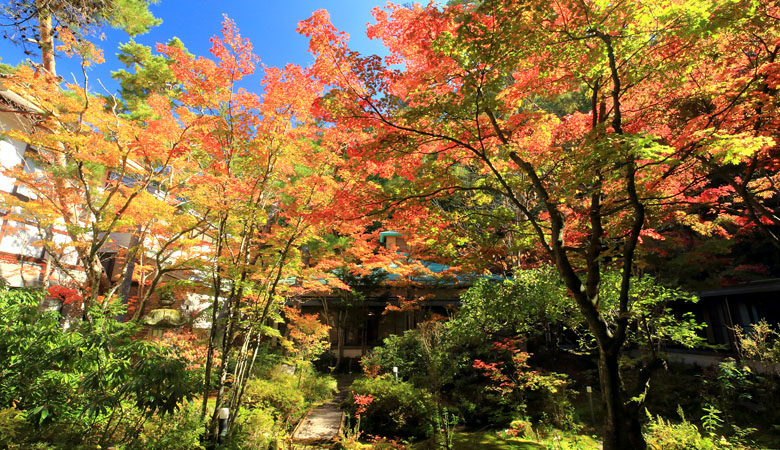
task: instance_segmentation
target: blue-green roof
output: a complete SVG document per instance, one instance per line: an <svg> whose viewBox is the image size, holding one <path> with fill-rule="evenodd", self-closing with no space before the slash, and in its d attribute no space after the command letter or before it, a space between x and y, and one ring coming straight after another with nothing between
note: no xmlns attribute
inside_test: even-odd
<svg viewBox="0 0 780 450"><path fill-rule="evenodd" d="M389 236L402 236L402 234L394 231L382 231L384 232L380 232L380 243L384 243L385 242L385 238Z"/></svg>

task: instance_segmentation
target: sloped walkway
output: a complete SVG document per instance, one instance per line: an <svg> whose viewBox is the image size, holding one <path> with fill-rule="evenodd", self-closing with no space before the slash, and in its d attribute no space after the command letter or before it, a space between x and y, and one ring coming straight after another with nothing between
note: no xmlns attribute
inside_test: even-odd
<svg viewBox="0 0 780 450"><path fill-rule="evenodd" d="M338 394L330 401L310 410L296 427L291 437L294 443L309 444L327 443L335 440L341 431L344 421L345 412L341 410L339 406L346 396L347 389L351 383L352 377L343 376L338 378Z"/></svg>

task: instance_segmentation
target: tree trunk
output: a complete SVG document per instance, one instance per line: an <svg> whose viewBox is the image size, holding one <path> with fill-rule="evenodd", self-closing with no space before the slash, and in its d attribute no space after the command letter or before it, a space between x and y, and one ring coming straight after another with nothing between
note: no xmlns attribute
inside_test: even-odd
<svg viewBox="0 0 780 450"><path fill-rule="evenodd" d="M87 321L91 321L91 316L89 312L90 308L98 301L100 290L100 283L103 272L103 267L101 261L97 258L96 254L90 254L85 258L85 270L86 280L82 292L83 296L82 313L81 319Z"/></svg>
<svg viewBox="0 0 780 450"><path fill-rule="evenodd" d="M241 377L237 377L238 383L237 382L238 390L230 400L230 410L236 412L229 415L228 425L228 429L232 429L243 399L243 396L254 366L261 342L262 337L258 332L250 360L246 354L246 358L242 361L243 367L241 368L242 372ZM245 351L249 348L245 345L241 351ZM246 342L249 342L250 336L246 338Z"/></svg>
<svg viewBox="0 0 780 450"><path fill-rule="evenodd" d="M599 375L604 407L604 428L603 433L604 439L603 450L643 450L647 448L638 418L638 407L627 405L619 371L619 358L621 354L617 351L604 349L599 347Z"/></svg>
<svg viewBox="0 0 780 450"><path fill-rule="evenodd" d="M140 241L139 235L141 231L141 227L139 225L137 232L131 235L126 256L127 260L125 266L125 272L119 292L119 296L122 304L125 308L125 311L117 318L121 322L125 322L127 319L127 308L129 304L129 299L132 282L132 278L136 263L136 254L138 250L138 246ZM138 305L139 310L144 305ZM110 278L113 274L109 274Z"/></svg>
<svg viewBox="0 0 780 450"><path fill-rule="evenodd" d="M340 370L344 355L345 332L347 313L345 309L338 309L337 328L336 338L337 348L337 357L335 365L336 370ZM341 308L346 308L342 303Z"/></svg>
<svg viewBox="0 0 780 450"><path fill-rule="evenodd" d="M47 72L52 75L56 75L55 69L54 50L54 42L52 24L52 17L49 9L43 1L37 1L38 9L39 33L39 43L41 51L42 65Z"/></svg>
<svg viewBox="0 0 780 450"><path fill-rule="evenodd" d="M50 284L50 279L52 271L52 254L45 245L43 252L45 263L41 275L41 286L43 294L39 306L39 310L43 310L47 307L48 291ZM52 227L48 227L46 231L45 239L51 242L53 234Z"/></svg>
<svg viewBox="0 0 780 450"><path fill-rule="evenodd" d="M220 219L218 230L216 237L217 247L213 270L212 280L214 292L213 293L212 313L207 352L207 357L204 375L203 400L200 416L201 421L205 418L207 411L208 397L210 392L211 382L211 375L213 366L214 352L216 348L217 332L217 322L219 306L219 299L222 287L222 279L219 270L220 270L218 262L222 252L222 243L227 218L223 216ZM206 425L206 435L210 429Z"/></svg>
<svg viewBox="0 0 780 450"><path fill-rule="evenodd" d="M219 410L224 406L227 389L227 376L229 372L229 368L232 364L231 355L234 345L236 330L239 320L239 306L240 300L243 294L243 288L238 287L234 283L230 295L226 301L225 306L227 321L225 327L225 331L222 338L222 357L219 368L219 379L216 392L215 407L209 426L207 436L210 436L212 441L217 441L218 433L218 424ZM245 271L241 276L239 283L243 283L247 275ZM235 385L231 385L230 390L234 389ZM235 410L233 414L238 413Z"/></svg>

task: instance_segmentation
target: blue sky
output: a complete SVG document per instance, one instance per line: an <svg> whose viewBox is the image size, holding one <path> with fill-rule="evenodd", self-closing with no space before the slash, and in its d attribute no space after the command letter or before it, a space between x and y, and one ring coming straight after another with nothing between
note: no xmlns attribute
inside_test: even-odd
<svg viewBox="0 0 780 450"><path fill-rule="evenodd" d="M372 20L371 11L375 6L387 4L380 0L162 0L157 4L151 6L152 12L164 22L147 34L135 37L137 42L152 46L159 42L165 42L175 36L181 39L192 54L209 57L210 38L220 33L223 13L227 15L236 22L243 37L248 37L252 42L256 53L264 64L271 66L281 66L288 63L309 64L314 59L307 52L308 40L295 32L298 22L307 18L317 9L326 9L330 14L332 23L339 29L350 34L351 47L365 54L375 53L384 54L381 42L368 40L365 33L366 24ZM104 50L106 62L89 70L90 85L93 90L103 91L95 81L99 78L109 90L114 91L118 87L110 77L110 72L123 66L115 57L119 43L127 42L130 38L123 31L104 28L106 39L96 43ZM15 65L27 59L20 48L5 40L0 38L0 55L3 63ZM57 73L71 81L71 73L80 74L80 68L77 63L61 55L57 60ZM249 78L243 86L250 90L260 91L259 77ZM28 57L34 61L39 61L38 55Z"/></svg>

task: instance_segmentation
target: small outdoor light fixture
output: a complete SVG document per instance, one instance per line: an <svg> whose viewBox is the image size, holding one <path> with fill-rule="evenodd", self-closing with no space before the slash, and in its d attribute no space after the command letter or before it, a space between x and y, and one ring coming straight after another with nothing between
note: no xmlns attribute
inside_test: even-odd
<svg viewBox="0 0 780 450"><path fill-rule="evenodd" d="M219 409L218 418L219 433L218 438L218 443L224 443L225 438L227 434L228 428L228 420L230 415L229 408L225 407Z"/></svg>
<svg viewBox="0 0 780 450"><path fill-rule="evenodd" d="M589 400L590 410L592 420L594 427L596 426L596 422L593 404L592 395L592 387L590 386L586 386L586 391L588 395Z"/></svg>
<svg viewBox="0 0 780 450"><path fill-rule="evenodd" d="M392 368L396 381L398 381L398 367L395 366Z"/></svg>

